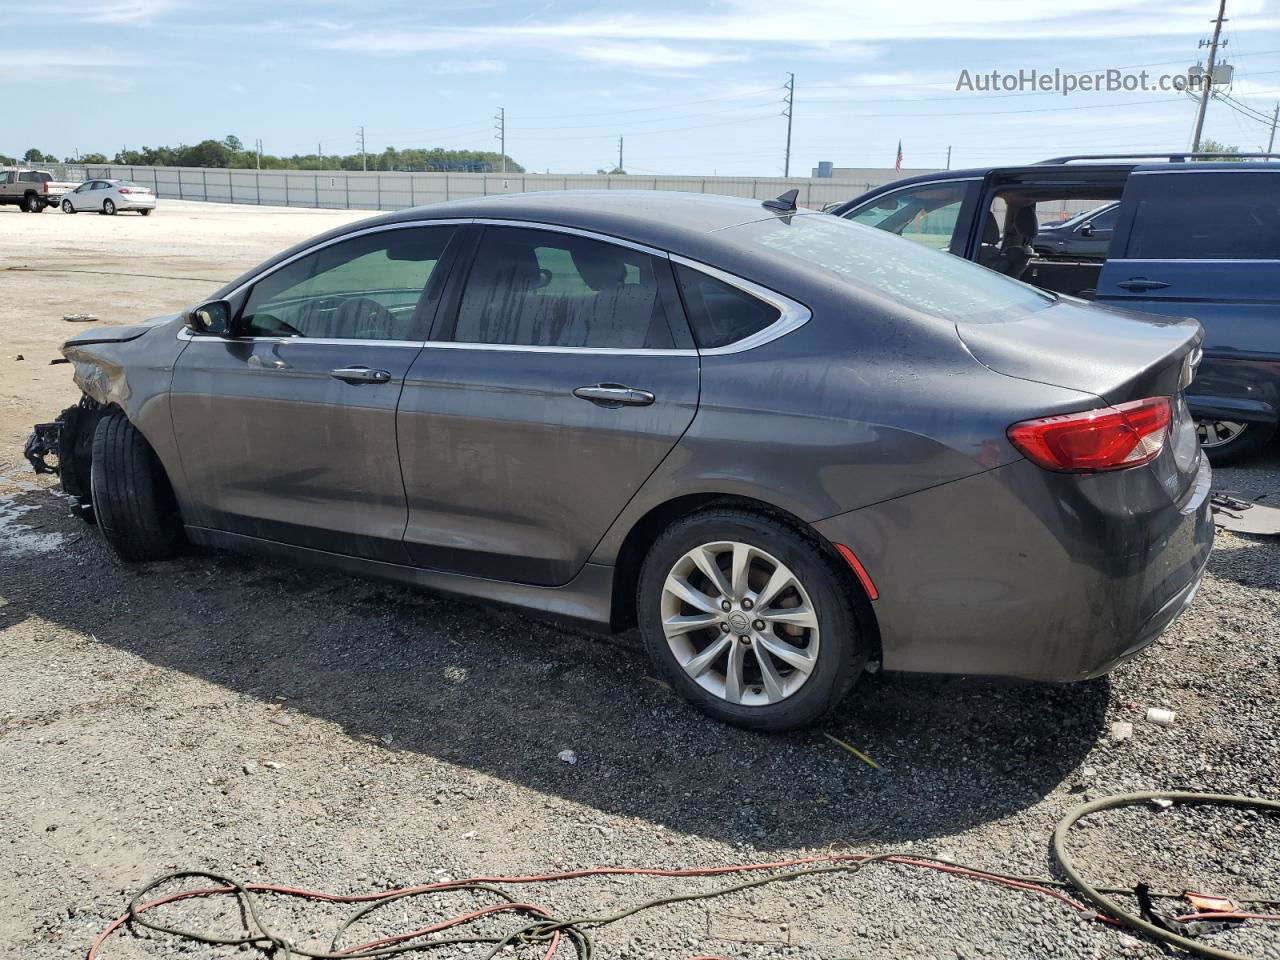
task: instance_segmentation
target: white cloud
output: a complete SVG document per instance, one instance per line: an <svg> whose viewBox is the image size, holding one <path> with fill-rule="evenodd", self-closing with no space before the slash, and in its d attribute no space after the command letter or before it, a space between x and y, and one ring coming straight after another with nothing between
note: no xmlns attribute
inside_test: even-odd
<svg viewBox="0 0 1280 960"><path fill-rule="evenodd" d="M456 74L493 73L502 72L507 69L504 61L492 59L452 59L439 62L431 66L431 72L439 74Z"/></svg>
<svg viewBox="0 0 1280 960"><path fill-rule="evenodd" d="M118 24L149 22L176 8L176 0L65 0L58 5L57 13L59 17L69 20L78 20L91 23Z"/></svg>
<svg viewBox="0 0 1280 960"><path fill-rule="evenodd" d="M657 42L597 42L580 45L573 52L576 56L595 62L641 70L650 70L664 72L694 70L719 63L740 62L749 58L744 54L732 54L692 48L680 48Z"/></svg>
<svg viewBox="0 0 1280 960"><path fill-rule="evenodd" d="M134 66L144 65L147 61L134 54L100 50L11 50L0 50L0 63L8 68L34 70L53 68L88 68Z"/></svg>

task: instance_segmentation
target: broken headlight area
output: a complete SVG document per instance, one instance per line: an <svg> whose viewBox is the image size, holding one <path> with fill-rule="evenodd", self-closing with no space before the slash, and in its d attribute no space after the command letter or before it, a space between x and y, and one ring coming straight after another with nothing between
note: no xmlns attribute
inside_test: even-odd
<svg viewBox="0 0 1280 960"><path fill-rule="evenodd" d="M78 404L63 411L54 422L36 424L24 447L24 455L36 473L51 473L59 476L63 491L74 500L73 512L87 519L91 519L90 473L91 469L93 435L103 410L100 404L87 396L82 396Z"/></svg>

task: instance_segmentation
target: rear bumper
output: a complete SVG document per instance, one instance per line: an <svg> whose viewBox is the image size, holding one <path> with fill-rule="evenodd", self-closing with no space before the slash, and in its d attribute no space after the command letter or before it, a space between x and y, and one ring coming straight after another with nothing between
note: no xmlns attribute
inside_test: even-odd
<svg viewBox="0 0 1280 960"><path fill-rule="evenodd" d="M117 202L117 209L124 210L153 209L156 207L156 198L144 199L122 199Z"/></svg>
<svg viewBox="0 0 1280 960"><path fill-rule="evenodd" d="M1203 574L1215 534L1209 509L1210 470L1203 456L1191 487L1174 496L1180 484L1168 454L1147 467L1090 476L1053 475L1026 461L815 523L815 528L830 540L851 546L867 568L881 596L872 605L879 621L884 667L890 670L1007 676L1046 681L1074 681L1102 675L1156 639L1190 601Z"/></svg>

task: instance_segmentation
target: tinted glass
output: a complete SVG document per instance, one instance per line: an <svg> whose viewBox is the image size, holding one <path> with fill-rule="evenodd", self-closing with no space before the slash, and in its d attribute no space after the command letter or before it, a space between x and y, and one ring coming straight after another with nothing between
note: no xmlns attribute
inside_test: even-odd
<svg viewBox="0 0 1280 960"><path fill-rule="evenodd" d="M415 318L416 307L455 229L443 226L384 230L334 244L293 262L262 279L253 287L240 319L239 330L243 335L375 340L422 340L427 335Z"/></svg>
<svg viewBox="0 0 1280 960"><path fill-rule="evenodd" d="M1133 225L1125 257L1132 259L1280 259L1280 173L1245 171L1230 173L1177 173L1133 176L1130 183L1136 201Z"/></svg>
<svg viewBox="0 0 1280 960"><path fill-rule="evenodd" d="M846 214L845 218L857 223L894 233L936 250L950 250L958 216L969 187L966 183L923 185L898 191L869 202L866 206Z"/></svg>
<svg viewBox="0 0 1280 960"><path fill-rule="evenodd" d="M689 320L697 347L710 348L725 346L743 339L763 329L779 319L781 313L777 309L747 293L694 269L677 264L676 271Z"/></svg>
<svg viewBox="0 0 1280 960"><path fill-rule="evenodd" d="M1030 286L957 257L924 248L877 230L868 229L844 219L817 214L771 219L730 228L722 233L738 236L807 267L819 269L854 287L888 296L898 303L948 320L995 321L1049 305L1055 298Z"/></svg>
<svg viewBox="0 0 1280 960"><path fill-rule="evenodd" d="M460 305L454 339L460 342L543 346L642 349L670 349L673 345L662 296L660 272L668 269L667 262L623 246L557 232L518 228L486 227Z"/></svg>
<svg viewBox="0 0 1280 960"><path fill-rule="evenodd" d="M1114 207L1088 221L1089 225L1096 231L1108 231L1114 228L1118 212L1118 207Z"/></svg>

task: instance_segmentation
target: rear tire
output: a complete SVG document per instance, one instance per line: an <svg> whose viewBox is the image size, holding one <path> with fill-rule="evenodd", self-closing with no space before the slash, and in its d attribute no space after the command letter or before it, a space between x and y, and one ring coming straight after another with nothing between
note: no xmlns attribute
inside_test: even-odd
<svg viewBox="0 0 1280 960"><path fill-rule="evenodd" d="M860 675L867 659L867 646L860 633L853 598L858 588L818 536L774 517L737 508L712 508L677 521L656 540L643 562L637 592L637 613L642 636L656 667L677 693L717 720L753 730L782 731L813 725L837 705ZM744 575L735 585L733 571L740 560ZM718 582L705 572L710 564L721 572ZM691 630L686 627L694 617L707 622ZM786 585L774 590L775 576Z"/></svg>
<svg viewBox="0 0 1280 960"><path fill-rule="evenodd" d="M116 215L117 211L116 204L109 198L103 201L103 212L107 215L112 216Z"/></svg>
<svg viewBox="0 0 1280 960"><path fill-rule="evenodd" d="M95 430L92 449L91 486L93 510L103 535L122 560L142 561L168 559L175 554L181 541L181 529L172 493L160 462L146 440L122 413L112 413L101 418Z"/></svg>
<svg viewBox="0 0 1280 960"><path fill-rule="evenodd" d="M152 214L154 208L144 208L139 211L142 216L148 216Z"/></svg>
<svg viewBox="0 0 1280 960"><path fill-rule="evenodd" d="M24 208L27 212L34 213L42 213L45 205L38 195L32 193L26 195L24 199Z"/></svg>
<svg viewBox="0 0 1280 960"><path fill-rule="evenodd" d="M1213 420L1198 420L1197 430L1203 451L1213 466L1224 466L1236 463L1261 453L1271 440L1277 429L1275 424L1259 422L1236 423Z"/></svg>

